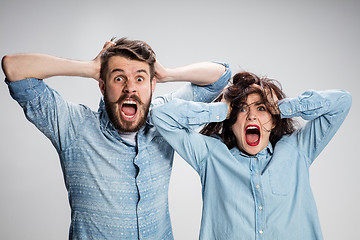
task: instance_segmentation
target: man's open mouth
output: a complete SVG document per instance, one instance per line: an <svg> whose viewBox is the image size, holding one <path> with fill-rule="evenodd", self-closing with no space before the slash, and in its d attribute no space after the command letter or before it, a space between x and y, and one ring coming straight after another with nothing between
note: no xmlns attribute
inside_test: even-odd
<svg viewBox="0 0 360 240"><path fill-rule="evenodd" d="M259 144L260 140L260 127L256 125L248 125L245 130L245 138L248 145L253 146L257 146Z"/></svg>
<svg viewBox="0 0 360 240"><path fill-rule="evenodd" d="M136 101L135 101L131 99L127 99L122 103L121 108L121 114L124 118L128 120L132 120L136 115L138 107Z"/></svg>

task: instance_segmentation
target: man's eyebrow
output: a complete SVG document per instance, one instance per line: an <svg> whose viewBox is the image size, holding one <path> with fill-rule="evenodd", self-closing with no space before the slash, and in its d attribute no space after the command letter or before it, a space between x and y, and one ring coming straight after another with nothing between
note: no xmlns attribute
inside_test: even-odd
<svg viewBox="0 0 360 240"><path fill-rule="evenodd" d="M138 72L136 73L142 73L142 72L147 74L148 75L149 75L148 71L147 71L144 69L140 69L136 71Z"/></svg>
<svg viewBox="0 0 360 240"><path fill-rule="evenodd" d="M118 72L124 73L125 71L124 70L119 68L116 68L112 70L111 73ZM147 71L144 69L140 69L135 72L140 73L144 73L148 75L149 75L148 71Z"/></svg>
<svg viewBox="0 0 360 240"><path fill-rule="evenodd" d="M111 73L118 72L126 72L122 69L116 68L112 70Z"/></svg>

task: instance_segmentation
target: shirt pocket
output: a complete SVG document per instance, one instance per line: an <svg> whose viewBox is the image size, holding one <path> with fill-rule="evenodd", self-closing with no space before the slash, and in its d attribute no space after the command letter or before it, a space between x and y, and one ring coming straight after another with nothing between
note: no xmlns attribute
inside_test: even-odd
<svg viewBox="0 0 360 240"><path fill-rule="evenodd" d="M282 196L286 196L289 194L291 182L291 170L290 161L284 161L282 162L272 166L268 169L269 171L269 179L271 190L274 195Z"/></svg>

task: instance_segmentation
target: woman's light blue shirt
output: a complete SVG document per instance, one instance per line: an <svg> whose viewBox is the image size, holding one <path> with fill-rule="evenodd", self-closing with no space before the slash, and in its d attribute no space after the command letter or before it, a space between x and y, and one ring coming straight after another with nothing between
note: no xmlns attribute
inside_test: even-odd
<svg viewBox="0 0 360 240"><path fill-rule="evenodd" d="M323 239L316 206L309 181L309 168L311 164L331 139L344 120L351 106L351 95L341 90L321 91L323 92L308 91L296 98L289 98L279 101L279 107L282 118L301 117L308 121L305 125L292 134L281 138L274 148L270 144L255 156L250 156L243 153L236 147L229 150L223 142L216 136L211 137L202 135L194 130L204 123L224 121L227 114L227 105L223 103L212 103L208 104L191 102L180 100L175 100L152 110L152 119L158 130L170 144L200 175L202 185L203 207L200 235L200 239L209 240L246 240L250 239L285 240L302 240Z"/></svg>

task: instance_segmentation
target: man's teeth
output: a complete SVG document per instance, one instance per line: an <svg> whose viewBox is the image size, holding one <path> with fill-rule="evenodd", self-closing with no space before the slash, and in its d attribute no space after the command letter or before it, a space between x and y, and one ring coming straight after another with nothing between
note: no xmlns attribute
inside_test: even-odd
<svg viewBox="0 0 360 240"><path fill-rule="evenodd" d="M123 104L135 104L136 106L136 102L131 100L127 100L123 102L125 103Z"/></svg>
<svg viewBox="0 0 360 240"><path fill-rule="evenodd" d="M136 107L136 102L130 99L126 100L123 102L123 106L124 104L129 105L135 105ZM132 115L128 115L124 113L126 112L123 112L123 115L128 118L131 118L135 116L136 114L136 110L135 113Z"/></svg>
<svg viewBox="0 0 360 240"><path fill-rule="evenodd" d="M125 117L130 118L135 116L135 114L130 116L125 114L126 113L123 113Z"/></svg>

